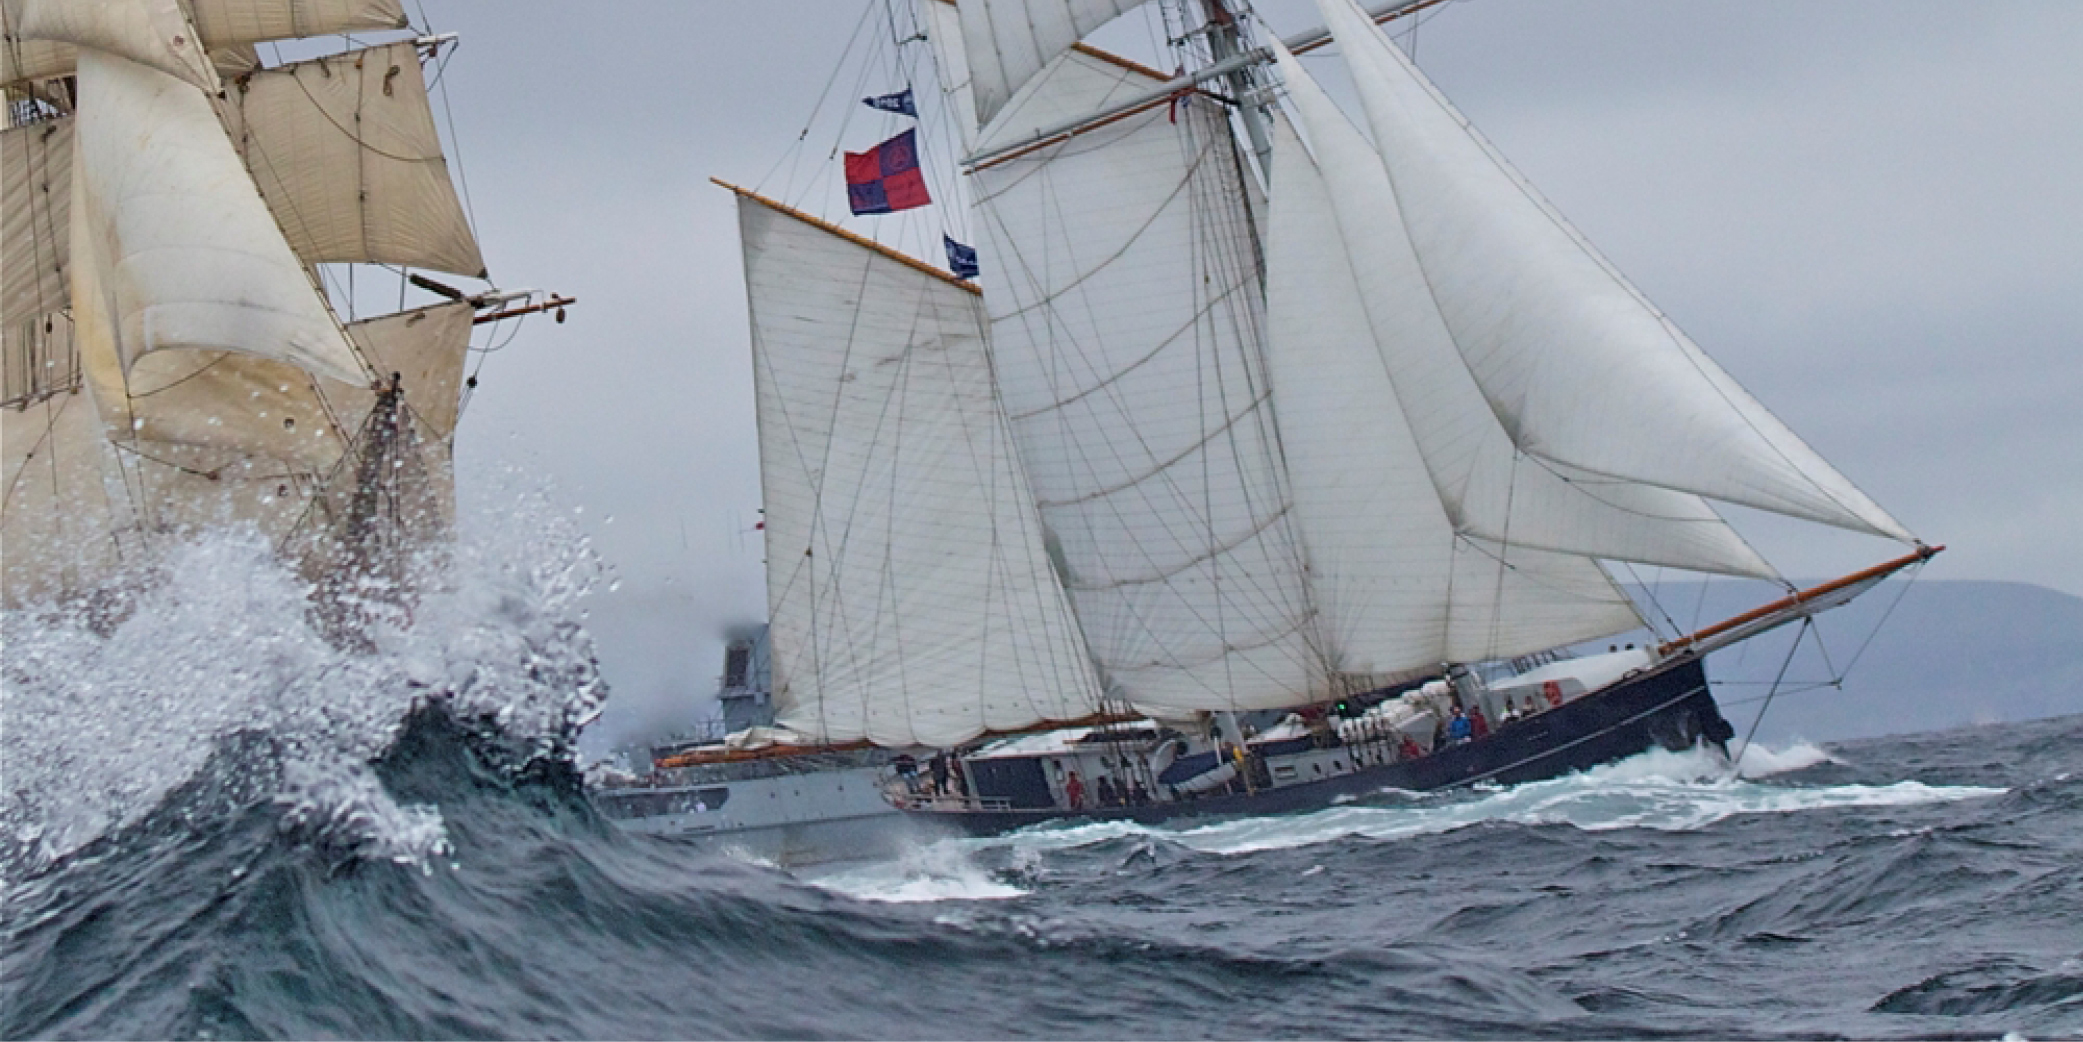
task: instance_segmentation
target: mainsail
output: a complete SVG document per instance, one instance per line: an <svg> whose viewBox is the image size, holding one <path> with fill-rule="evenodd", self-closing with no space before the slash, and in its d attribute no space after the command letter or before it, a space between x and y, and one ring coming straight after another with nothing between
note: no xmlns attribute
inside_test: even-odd
<svg viewBox="0 0 2083 1042"><path fill-rule="evenodd" d="M748 193L739 203L753 335L766 523L775 712L779 722L825 743L866 739L888 746L954 746L984 733L1091 715L1099 696L1063 595L1052 576L1034 506L993 388L976 289Z"/></svg>
<svg viewBox="0 0 2083 1042"><path fill-rule="evenodd" d="M1176 115L1156 110L976 173L976 219L1003 275L985 282L997 381L1073 603L1108 683L1132 704L1180 709L1239 709L1291 704L1299 693L1329 690L1313 640L1310 606L1260 349L1263 318L1254 227L1240 205L1244 190L1222 111L1195 102ZM1161 76L1081 51L1066 51L1031 85L1023 111L1049 118L1095 109L1113 96L1163 81Z"/></svg>
<svg viewBox="0 0 2083 1042"><path fill-rule="evenodd" d="M126 0L91 5L47 0L0 0L10 125L0 136L0 359L4 359L5 470L0 479L6 605L90 592L115 569L143 562L162 533L249 524L286 547L295 529L310 566L353 501L355 457L375 415L397 402L411 461L393 468L426 476L413 509L437 527L452 511L449 456L471 327L479 308L513 298L441 289L450 302L344 323L321 287L319 263L384 263L483 277L484 264L455 195L428 106L420 63L442 40L412 38L265 69L250 46L260 41L407 26L397 0Z"/></svg>

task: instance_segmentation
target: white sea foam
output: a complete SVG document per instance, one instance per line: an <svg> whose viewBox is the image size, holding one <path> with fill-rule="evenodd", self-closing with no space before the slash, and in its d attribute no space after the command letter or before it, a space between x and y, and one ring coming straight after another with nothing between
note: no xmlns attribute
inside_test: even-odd
<svg viewBox="0 0 2083 1042"><path fill-rule="evenodd" d="M1829 755L1812 746L1800 745L1777 751L1755 747L1760 772L1733 780L1721 758L1699 750L1677 753L1655 750L1582 773L1540 782L1417 798L1395 805L1340 805L1312 813L1234 818L1199 824L1188 818L1160 827L1117 821L1040 828L995 839L948 841L971 849L1006 844L1037 851L1081 847L1122 837L1152 835L1206 853L1229 854L1302 847L1353 837L1383 840L1443 832L1486 822L1568 825L1588 831L1634 828L1680 831L1699 829L1737 815L1799 812L1837 808L1906 806L1996 796L2006 790L1971 786L1936 786L1908 780L1886 785L1802 786L1760 783L1752 779L1822 762Z"/></svg>
<svg viewBox="0 0 2083 1042"><path fill-rule="evenodd" d="M253 532L220 532L168 549L158 578L140 594L134 611L104 637L78 612L30 610L4 612L4 685L0 685L0 751L8 775L0 801L0 826L17 852L44 864L147 815L230 741L258 759L232 781L242 802L273 801L293 830L376 857L423 864L448 848L438 810L396 804L367 769L394 741L405 716L420 698L445 698L459 717L491 723L523 753L550 750L603 696L576 605L602 571L583 538L550 506L547 491L490 489L496 508L472 511L489 529L466 534L423 571L419 602L402 624L374 633L374 652L344 651L325 642L307 617L308 586Z"/></svg>
<svg viewBox="0 0 2083 1042"><path fill-rule="evenodd" d="M1029 892L995 877L974 862L966 848L945 842L910 849L901 857L891 861L852 864L824 872L806 873L800 878L813 886L861 900L889 903L1000 900L1022 897Z"/></svg>
<svg viewBox="0 0 2083 1042"><path fill-rule="evenodd" d="M1740 751L1739 769L1741 777L1748 779L1758 779L1801 770L1827 763L1841 762L1830 753L1816 745L1806 742L1797 742L1785 749L1776 751L1761 744L1754 743Z"/></svg>

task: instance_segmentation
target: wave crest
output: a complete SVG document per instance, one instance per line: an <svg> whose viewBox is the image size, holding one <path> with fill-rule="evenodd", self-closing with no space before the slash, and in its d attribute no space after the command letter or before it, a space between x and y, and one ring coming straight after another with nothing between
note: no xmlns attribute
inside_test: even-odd
<svg viewBox="0 0 2083 1042"><path fill-rule="evenodd" d="M83 609L6 611L0 623L7 649L0 751L8 766L8 784L0 799L0 864L9 873L42 870L98 838L140 821L237 737L263 739L265 765L245 762L237 768L283 809L286 829L362 855L423 863L446 849L438 811L397 805L369 772L415 707L433 700L495 742L515 762L568 755L579 728L606 695L577 606L605 572L589 544L540 490L491 493L507 501L472 515L497 520L420 561L416 607L372 631L370 649L341 649L327 642L308 614L310 587L252 531L216 531L169 547L153 581L135 593L134 609L112 628Z"/></svg>

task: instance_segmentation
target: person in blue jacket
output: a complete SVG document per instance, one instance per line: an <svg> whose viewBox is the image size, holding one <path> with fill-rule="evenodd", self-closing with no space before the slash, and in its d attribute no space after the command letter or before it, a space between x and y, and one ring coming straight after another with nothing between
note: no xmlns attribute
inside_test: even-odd
<svg viewBox="0 0 2083 1042"><path fill-rule="evenodd" d="M1473 726L1470 720L1464 714L1462 707L1457 704L1453 707L1453 715L1447 726L1447 739L1454 744L1458 744L1471 740L1473 732Z"/></svg>

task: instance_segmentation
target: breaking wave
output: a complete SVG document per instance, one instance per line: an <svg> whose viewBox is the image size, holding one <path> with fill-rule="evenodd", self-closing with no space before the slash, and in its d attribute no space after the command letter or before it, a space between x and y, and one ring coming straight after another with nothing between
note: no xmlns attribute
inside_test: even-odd
<svg viewBox="0 0 2083 1042"><path fill-rule="evenodd" d="M440 814L432 805L401 804L370 774L369 765L394 743L410 713L431 704L477 725L516 762L561 754L605 694L576 604L601 577L602 568L585 541L537 489L484 515L499 518L495 530L464 534L447 552L421 561L415 607L371 632L372 648L345 650L327 642L310 616L309 586L252 531L221 531L171 547L127 616L111 628L80 607L5 612L0 743L8 774L0 802L0 870L8 879L43 870L100 839L135 825L208 770L234 804L263 799L278 808L283 830L374 857L425 866L448 849Z"/></svg>

